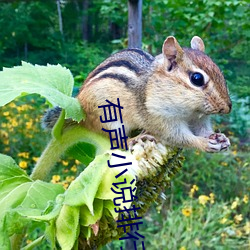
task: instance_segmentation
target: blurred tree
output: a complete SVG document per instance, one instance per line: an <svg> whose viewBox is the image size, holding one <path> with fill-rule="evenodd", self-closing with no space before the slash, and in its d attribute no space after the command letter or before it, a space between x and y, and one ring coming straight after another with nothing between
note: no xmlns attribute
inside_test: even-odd
<svg viewBox="0 0 250 250"><path fill-rule="evenodd" d="M72 67L74 74L85 77L88 72L105 57L113 51L127 47L128 21L128 1L120 0L115 1L109 0L60 0L60 8L61 14L59 14L58 1L31 1L15 0L11 1L1 1L0 10L0 66L11 66L19 64L22 59L37 64L60 63ZM219 64L229 82L231 91L239 96L250 96L250 87L248 83L250 79L249 72L250 24L248 20L250 12L249 1L232 0L228 1L207 0L195 1L182 0L178 1L168 0L144 0L142 7L143 18L142 22L143 26L143 48L154 54L160 53L163 40L169 35L175 35L181 44L188 46L192 35L199 35L204 39L207 53ZM139 11L142 0L130 0L129 5L137 6ZM141 31L136 31L133 35L139 35Z"/></svg>
<svg viewBox="0 0 250 250"><path fill-rule="evenodd" d="M142 0L128 0L128 16L129 14L128 21L128 47L131 48L141 48L142 46Z"/></svg>

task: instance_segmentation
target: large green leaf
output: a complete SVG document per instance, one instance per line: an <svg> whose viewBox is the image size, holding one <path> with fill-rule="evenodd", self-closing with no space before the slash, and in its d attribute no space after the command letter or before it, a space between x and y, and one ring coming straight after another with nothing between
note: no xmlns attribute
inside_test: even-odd
<svg viewBox="0 0 250 250"><path fill-rule="evenodd" d="M55 219L58 215L61 209L63 199L57 198L58 194L64 193L64 189L61 185L43 182L39 180L35 181L31 180L24 171L20 169L11 157L0 154L0 202L1 206L0 213L0 249L9 249L9 237L15 233L21 233L24 227L28 225L33 220L39 220L35 218L41 216L46 213L51 215L48 219ZM40 220L43 224L45 220Z"/></svg>
<svg viewBox="0 0 250 250"><path fill-rule="evenodd" d="M33 65L22 61L22 66L17 66L13 68L4 68L2 72L0 72L0 107L8 103L17 97L23 95L36 93L44 97L54 106L59 106L65 110L66 114L66 118L71 118L74 120L79 121L83 119L84 115L80 104L76 98L71 97L73 89L74 80L70 71L64 67L60 65L49 65L45 66Z"/></svg>
<svg viewBox="0 0 250 250"><path fill-rule="evenodd" d="M9 156L2 154L0 154L0 181L3 180L5 180L12 177L23 176L21 175L28 177L26 173L18 166L14 160L14 159ZM1 192L3 190L1 189L0 189Z"/></svg>
<svg viewBox="0 0 250 250"><path fill-rule="evenodd" d="M67 154L75 159L76 159L85 164L86 165L87 165L91 162L92 162L95 156L96 152L96 148L91 144L83 142L78 142L80 143L75 144L69 148L66 152L66 154Z"/></svg>
<svg viewBox="0 0 250 250"><path fill-rule="evenodd" d="M18 177L13 177L3 180L0 181L0 201L6 196L14 189L18 186L26 182L30 182L31 180L26 176L16 176Z"/></svg>
<svg viewBox="0 0 250 250"><path fill-rule="evenodd" d="M31 208L34 209L40 210L42 212L47 206L48 201L53 200L55 200L58 194L64 193L64 189L61 185L50 183L43 182L39 180L38 180L34 182L33 182L28 191L25 198L24 199L20 205L20 207L24 208L27 210L26 211Z"/></svg>
<svg viewBox="0 0 250 250"><path fill-rule="evenodd" d="M64 203L71 206L79 206L86 205L93 215L93 202L99 186L107 169L107 161L111 156L107 153L96 157L95 159L71 184L68 189L65 193L65 198Z"/></svg>
<svg viewBox="0 0 250 250"><path fill-rule="evenodd" d="M79 232L79 219L80 209L79 207L64 205L61 211L59 216L56 221L56 236L59 243L62 249L67 250L71 250L73 247L78 236Z"/></svg>

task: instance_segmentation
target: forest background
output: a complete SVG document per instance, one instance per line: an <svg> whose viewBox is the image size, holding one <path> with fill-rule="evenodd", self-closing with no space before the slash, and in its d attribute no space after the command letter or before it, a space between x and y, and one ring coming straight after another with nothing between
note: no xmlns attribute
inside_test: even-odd
<svg viewBox="0 0 250 250"><path fill-rule="evenodd" d="M160 53L162 44L167 36L174 35L182 46L188 47L192 37L197 34L204 40L207 54L219 65L225 75L233 102L233 110L230 115L214 118L215 127L230 137L232 145L230 151L219 154L207 154L192 150L184 152L186 158L183 169L173 182L171 188L165 192L165 201L152 207L144 220L142 232L148 249L247 249L250 245L249 201L250 181L249 174L250 170L249 141L250 115L249 111L250 101L250 75L249 71L250 55L250 1L219 1L211 0L193 1L143 0L143 24L142 45L143 49L155 55ZM127 34L128 12L127 1L96 0L28 1L12 0L14 1L0 1L0 68L20 65L22 60L35 64L60 64L69 68L74 76L77 91L90 71L112 53L127 47L128 43ZM24 104L28 99L21 99L0 109L0 153L12 155L22 168L30 172L30 168L46 144L49 136L41 129L40 119L47 106L38 96L28 97L30 104ZM52 182L62 183L66 187L74 179L84 166L66 158L58 163L57 171L51 177ZM106 246L106 249L117 249L123 243L118 241ZM40 231L33 230L34 239ZM26 241L33 241L30 236Z"/></svg>

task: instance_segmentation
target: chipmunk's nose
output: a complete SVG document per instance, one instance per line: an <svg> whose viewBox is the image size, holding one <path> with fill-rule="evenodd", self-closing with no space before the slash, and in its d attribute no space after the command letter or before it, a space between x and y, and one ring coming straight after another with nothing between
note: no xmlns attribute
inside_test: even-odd
<svg viewBox="0 0 250 250"><path fill-rule="evenodd" d="M219 113L223 114L227 114L230 113L230 112L232 108L232 103L230 100L224 107L219 110Z"/></svg>

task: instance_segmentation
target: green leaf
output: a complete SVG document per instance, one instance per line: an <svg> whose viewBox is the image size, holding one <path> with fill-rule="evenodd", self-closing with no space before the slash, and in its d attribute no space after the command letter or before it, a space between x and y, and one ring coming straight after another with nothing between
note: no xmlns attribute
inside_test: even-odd
<svg viewBox="0 0 250 250"><path fill-rule="evenodd" d="M133 189L136 183L135 181L131 186L130 182L135 178L129 171L117 178L115 176L126 168L125 167L109 168L107 161L111 159L111 150L105 153L96 157L89 165L70 185L68 189L65 193L65 197L64 204L72 206L81 206L86 205L92 214L94 216L93 206L93 202L95 198L106 200L113 200L117 195L111 189L113 182L123 182L126 177L126 184L120 184L118 188L121 188L129 186ZM112 162L115 163L121 163L119 158L114 160L119 162ZM130 203L126 203L126 206L130 207ZM123 151L123 155L125 154Z"/></svg>
<svg viewBox="0 0 250 250"><path fill-rule="evenodd" d="M56 246L56 228L55 221L51 221L46 227L45 234L46 239L50 242L51 246L51 249L56 249L55 244Z"/></svg>
<svg viewBox="0 0 250 250"><path fill-rule="evenodd" d="M74 207L66 205L64 205L61 211L59 216L56 221L56 237L62 249L67 250L71 250L73 247L78 237L79 231L79 220L80 208L78 207Z"/></svg>
<svg viewBox="0 0 250 250"><path fill-rule="evenodd" d="M93 203L93 216L90 211L86 205L82 206L81 205L80 212L80 225L83 226L87 226L95 224L102 216L103 210L103 203L104 201L99 199L95 199Z"/></svg>
<svg viewBox="0 0 250 250"><path fill-rule="evenodd" d="M11 157L6 155L0 154L0 181L3 180L14 177L21 176L25 176L28 178L27 174L21 169Z"/></svg>
<svg viewBox="0 0 250 250"><path fill-rule="evenodd" d="M55 219L56 219L56 218L59 214L63 205L61 204L56 203L51 211L47 213L45 212L44 211L42 215L27 215L27 213L24 213L20 210L18 210L20 214L28 216L29 218L37 221L44 221L49 222Z"/></svg>
<svg viewBox="0 0 250 250"><path fill-rule="evenodd" d="M0 181L0 200L5 197L9 193L18 186L22 184L23 183L27 182L31 182L30 178L29 178L25 176L16 176L18 177L13 177Z"/></svg>
<svg viewBox="0 0 250 250"><path fill-rule="evenodd" d="M33 182L28 191L26 196L20 205L20 207L26 209L28 212L28 209L36 209L42 212L47 206L48 201L53 200L57 197L58 194L64 193L64 189L61 185L50 183L43 182L39 180Z"/></svg>
<svg viewBox="0 0 250 250"><path fill-rule="evenodd" d="M96 149L94 145L88 143L82 142L78 142L80 143L75 144L69 148L66 152L66 154L78 160L86 165L93 161L94 158L96 153Z"/></svg>
<svg viewBox="0 0 250 250"><path fill-rule="evenodd" d="M5 214L7 210L14 208L15 208L21 204L25 197L28 191L32 184L32 182L27 182L29 183L24 183L20 185L15 188L10 192L3 198L2 198L0 202L1 204L0 217L0 221L3 220Z"/></svg>
<svg viewBox="0 0 250 250"><path fill-rule="evenodd" d="M10 245L10 241L8 237L8 234L4 231L3 230L1 227L1 224L0 227L0 249L3 250L9 250L11 249Z"/></svg>
<svg viewBox="0 0 250 250"><path fill-rule="evenodd" d="M6 211L3 223L2 225L3 225L2 231L5 232L7 237L8 237L14 234L22 234L23 232L23 228L24 228L32 222L26 217L22 217L15 209L11 209L7 211Z"/></svg>
<svg viewBox="0 0 250 250"><path fill-rule="evenodd" d="M64 203L71 206L81 206L86 204L92 214L93 214L93 203L96 193L105 173L107 170L107 160L111 157L108 153L101 155L97 156L93 162L91 162L89 166L72 182L68 188L65 193L65 199Z"/></svg>
<svg viewBox="0 0 250 250"><path fill-rule="evenodd" d="M114 208L116 207L113 202L112 200L104 200L103 207L107 209L111 214L113 218L119 217L117 216L119 215L115 212Z"/></svg>
<svg viewBox="0 0 250 250"><path fill-rule="evenodd" d="M83 110L80 104L76 98L71 97L73 89L74 80L70 71L64 67L60 65L49 65L45 66L33 65L22 61L22 66L17 66L13 68L4 68L2 72L0 72L0 106L5 105L19 96L36 93L44 97L54 106L59 106L65 110L66 114L66 118L71 118L74 120L78 121L78 122L84 118Z"/></svg>
<svg viewBox="0 0 250 250"><path fill-rule="evenodd" d="M81 226L80 229L81 235L84 235L84 238L89 239L91 237L92 229L89 227L85 227Z"/></svg>
<svg viewBox="0 0 250 250"><path fill-rule="evenodd" d="M0 202L1 206L0 215L0 240L1 244L0 249L8 249L9 244L9 237L15 233L22 233L23 228L29 224L32 220L36 220L35 216L41 216L44 212L48 213L47 219L55 219L61 210L63 199L57 198L58 194L64 193L64 189L61 185L43 182L39 180L33 182L26 174L26 173L19 168L12 158L4 155L0 155L1 162L0 165Z"/></svg>

